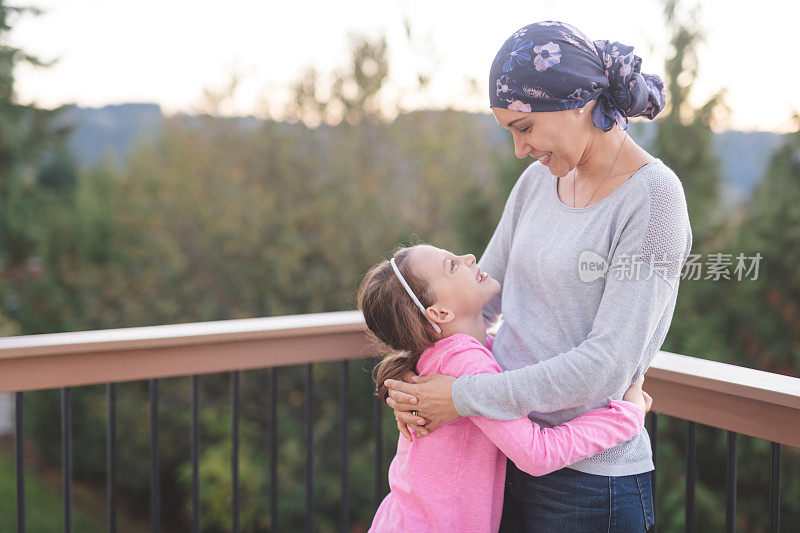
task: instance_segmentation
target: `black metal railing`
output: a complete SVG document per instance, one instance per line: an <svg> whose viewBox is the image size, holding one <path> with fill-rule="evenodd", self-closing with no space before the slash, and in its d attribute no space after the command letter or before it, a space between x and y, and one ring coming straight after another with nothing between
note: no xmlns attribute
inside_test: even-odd
<svg viewBox="0 0 800 533"><path fill-rule="evenodd" d="M200 514L199 471L199 440L200 436L199 429L199 376L193 375L190 380L191 384L191 400L190 404L191 416L190 432L191 432L190 457L192 465L192 479L191 490L192 512L192 532L199 533L201 529Z"/></svg>
<svg viewBox="0 0 800 533"><path fill-rule="evenodd" d="M150 413L150 425L151 429L150 438L150 511L151 529L152 533L160 533L161 528L160 515L159 459L158 402L158 379L152 379L148 381L149 387Z"/></svg>
<svg viewBox="0 0 800 533"><path fill-rule="evenodd" d="M305 483L306 531L314 531L314 459L312 415L314 382L312 376L313 364L305 364L303 378L304 398ZM150 518L152 532L157 533L161 530L159 473L159 379L148 380L150 407ZM345 532L350 530L350 516L348 442L348 361L340 363L339 401L341 405L340 441L341 445L341 499L339 513L339 530ZM73 531L72 464L72 423L71 388L61 388L62 470L64 516L64 532ZM106 449L107 453L107 530L112 533L117 531L116 449L116 393L114 384L106 385L107 407ZM231 425L232 532L238 533L240 529L239 431L240 405L239 384L241 372L232 370L229 374ZM191 375L191 444L190 449L192 468L191 494L192 504L192 531L199 532L201 527L199 464L200 437L198 416L199 408L199 379ZM277 531L277 459L276 388L278 368L270 368L268 377L269 395L269 431L271 480L269 497L272 529ZM15 394L15 449L18 533L25 533L25 496L24 453L22 431L24 416L22 391ZM696 468L696 423L688 421L686 439L686 499L685 532L694 532ZM728 431L727 438L725 531L735 532L737 471L737 433ZM374 509L378 507L387 492L383 450L382 418L385 411L377 397L373 403L373 434L375 445ZM772 443L769 503L769 531L778 533L780 524L780 444ZM661 415L651 412L648 421L655 469L652 486L656 514L658 507L657 487L658 459L658 420Z"/></svg>
<svg viewBox="0 0 800 533"><path fill-rule="evenodd" d="M695 504L696 464L696 423L689 421L687 425L686 443L685 510L685 523L684 530L688 533L694 532ZM727 437L725 516L725 532L732 532L736 530L737 474L737 433L728 430ZM769 497L769 523L768 532L773 533L778 533L780 528L780 462L781 444L771 442L771 449L770 492ZM659 417L666 416L651 412L648 416L648 423L651 442L653 462L656 467L652 475L652 489L656 515L658 506L657 489L658 461L657 447L658 443L657 433ZM658 519L653 529L654 533L658 530Z"/></svg>
<svg viewBox="0 0 800 533"><path fill-rule="evenodd" d="M112 533L116 533L117 529L116 486L116 462L117 458L116 451L116 391L114 382L106 385L107 411L106 450L106 465L107 517L108 531Z"/></svg>
<svg viewBox="0 0 800 533"><path fill-rule="evenodd" d="M669 395L669 386L681 391L680 386L690 386L703 392L716 393L723 389L731 398L754 399L761 402L763 411L755 411L760 419L765 413L770 415L770 422L754 430L738 426L727 420L722 421L724 409L714 406L711 419L696 418L692 413L683 412L687 422L685 479L686 511L684 528L687 532L695 530L695 493L697 462L697 426L719 424L727 433L727 445L725 505L725 531L735 531L737 514L737 453L738 435L743 434L771 441L781 441L794 447L799 441L796 432L784 437L770 432L783 425L782 421L796 415L800 406L797 385L791 384L783 390L773 386L743 385L741 381L718 379L709 385L707 376L687 371L684 375L689 385L673 382L663 377L655 377L651 387L660 382L662 398ZM280 327L257 326L270 334L263 342L276 342L275 359L264 359L260 366L242 361L250 365L216 367L218 371L225 371L228 377L229 393L231 456L230 465L232 485L231 494L232 531L239 533L241 528L240 429L241 400L240 393L241 368L267 368L267 409L265 438L268 449L269 487L268 495L271 531L280 531L278 461L279 435L278 410L280 374L290 367L279 368L275 362L280 355L286 352L286 342L291 342L291 350L300 350L306 337L319 334L327 342L347 327L350 336L360 335L357 322L343 326L337 317L330 319L339 330L334 333L319 333L321 320L312 317L306 320L318 320L313 326L315 333L297 333L297 327L285 329L290 332L279 338L274 335L282 333L287 317L281 317ZM305 496L305 531L316 530L315 518L314 461L318 455L314 448L314 429L313 420L315 393L314 369L316 364L325 364L333 359L321 354L329 350L330 346L322 346L294 366L302 369L304 466ZM351 384L349 361L343 359L342 342L339 346L338 367L338 381L340 461L340 499L338 503L338 528L343 532L351 530L350 437L352 432L350 406L348 400ZM179 375L174 369L169 369L172 374L150 369L148 375L139 374L139 379L148 378L150 436L149 434L149 511L151 532L159 532L161 528L161 496L159 480L159 381L161 377ZM72 376L63 380L59 377L44 387L58 387L60 392L63 505L63 530L70 533L73 528L73 445L73 429L71 391L70 385L77 383ZM117 459L119 446L125 445L117 439L117 391L114 383L106 383L105 388L107 402L106 455L106 529L111 533L116 533L118 525ZM200 494L200 448L202 441L199 413L201 395L199 374L189 376L190 396L189 452L191 464L191 530L200 533L202 514ZM374 473L372 501L372 512L376 510L387 492L386 456L384 450L383 420L388 421L389 411L375 397L371 404L372 416L368 426L374 445ZM26 532L25 465L25 449L22 429L24 425L24 392L15 392L15 428L16 508L17 532ZM781 443L772 442L770 461L769 518L769 532L778 532L780 527L780 487ZM673 412L669 415L653 412L647 417L654 464L659 462L659 420L663 417L682 419ZM42 357L40 353L29 355L12 352L13 345L4 357L0 357L0 363L9 365L28 356L32 364L41 364ZM159 333L143 341L142 350L173 349L174 344L157 345L164 337ZM210 343L227 356L233 357L242 339L236 337L226 345L221 342ZM658 467L651 478L655 513L659 514ZM126 345L126 353L107 347L107 339L101 339L105 342L103 355L130 357L131 345ZM103 374L103 379L130 380L130 372L139 371L125 366L124 374ZM179 369L195 369L194 360ZM50 350L53 345L42 342L43 350ZM25 390L40 390L34 385L27 384ZM372 391L366 387L359 394L370 395ZM97 360L86 360L86 370ZM779 375L766 375L771 380L778 380ZM102 379L93 378L93 384L102 383ZM349 359L360 359L362 355L353 355ZM7 384L2 390L15 390ZM253 352L253 345L249 345L247 353ZM202 364L212 365L210 358ZM364 494L359 494L360 499L369 498ZM691 358L680 359L682 364ZM662 413L665 404L661 399ZM53 349L53 354L63 353Z"/></svg>

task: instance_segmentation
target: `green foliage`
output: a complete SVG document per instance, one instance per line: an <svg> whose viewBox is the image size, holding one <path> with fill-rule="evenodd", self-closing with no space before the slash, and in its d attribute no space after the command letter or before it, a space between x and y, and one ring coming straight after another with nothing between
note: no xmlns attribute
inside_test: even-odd
<svg viewBox="0 0 800 533"><path fill-rule="evenodd" d="M34 8L10 7L0 0L0 303L6 311L0 315L0 329L14 332L19 326L19 319L15 314L22 302L31 302L28 294L19 294L26 278L37 278L41 259L35 255L46 243L46 222L42 214L48 207L36 185L37 173L48 183L59 183L61 188L69 186L71 180L74 184L74 168L65 171L69 154L62 150L40 171L42 157L59 145L68 131L64 128L54 126L53 119L58 112L38 108L32 105L21 105L16 102L14 88L14 69L20 62L45 67L44 61L8 44L13 21L18 17L26 14L37 15L42 12Z"/></svg>
<svg viewBox="0 0 800 533"><path fill-rule="evenodd" d="M78 170L76 161L66 144L62 143L55 148L55 150L45 161L37 176L40 185L50 188L63 194L69 194L74 190L78 178L77 174Z"/></svg>
<svg viewBox="0 0 800 533"><path fill-rule="evenodd" d="M400 243L418 239L460 252L481 252L492 233L506 197L526 163L496 144L494 130L479 127L480 117L451 110L403 113L382 89L389 72L386 42L354 39L350 64L331 76L312 71L296 85L288 121L265 120L256 130L214 115L227 95L209 95L209 116L166 118L160 137L140 144L124 170L103 163L91 169L76 169L43 111L14 105L10 96L0 102L0 215L0 334L35 333L241 318L352 309L355 290L364 271ZM723 221L717 207L718 163L711 154L711 122L720 99L714 98L697 110L686 99L697 69L695 49L701 32L692 21L671 21L675 53L666 66L673 108L659 121L658 154L684 180L697 251L761 251L765 256L761 280L754 282L683 281L678 306L665 349L787 373L798 372L798 275L798 136L777 156L747 211ZM279 368L277 420L270 420L266 370L242 373L240 468L243 530L269 529L269 428L278 427L278 530L295 531L304 526L305 486L302 368ZM203 531L230 530L230 418L227 375L201 376L201 497ZM165 530L185 531L190 520L189 379L160 380L160 477ZM313 431L315 519L321 532L336 529L340 498L339 364L314 365ZM348 411L351 518L356 527L367 526L372 516L375 447L369 359L349 363ZM118 384L118 482L123 506L133 509L148 508L149 412L147 382ZM105 388L73 388L75 477L102 490L105 470ZM678 531L683 525L684 422L663 418L659 439L659 522L661 531ZM698 530L719 530L724 519L724 433L702 427L698 434ZM768 447L762 440L740 439L740 530L757 531L762 527ZM56 391L26 393L26 434L39 452L54 465L60 464L59 396ZM784 450L784 524L794 527L800 518L797 452ZM397 436L389 411L382 409L384 468L393 455ZM4 55L3 87L11 87L13 55ZM7 11L1 10L4 35Z"/></svg>
<svg viewBox="0 0 800 533"><path fill-rule="evenodd" d="M664 0L664 11L666 22L671 34L670 42L672 54L665 63L665 82L667 86L668 106L659 121L655 145L657 154L680 178L685 188L689 213L693 229L695 250L704 248L706 240L714 233L722 218L719 208L720 184L720 164L712 149L712 122L725 108L723 103L724 91L717 93L696 109L689 101L691 89L697 78L699 67L697 49L702 40L703 30L698 22L699 4L691 10L681 9L683 3L679 0Z"/></svg>
<svg viewBox="0 0 800 533"><path fill-rule="evenodd" d="M322 75L313 68L307 70L293 87L293 99L287 111L290 118L312 124L317 124L321 121L333 124L344 122L353 125L365 122L374 123L393 114L397 106L386 103L381 97L381 90L389 74L387 47L385 37L381 37L373 42L361 36L350 35L350 59L347 69L333 73L331 82L322 87Z"/></svg>
<svg viewBox="0 0 800 533"><path fill-rule="evenodd" d="M34 473L28 472L25 483L26 513L26 531L41 532L61 531L63 527L63 500L58 488L52 486ZM16 479L13 452L6 450L4 446L0 451L0 531L9 532L17 530L16 517ZM73 512L73 530L88 533L98 533L104 530L102 521L78 509Z"/></svg>
<svg viewBox="0 0 800 533"><path fill-rule="evenodd" d="M756 187L752 200L748 206L733 244L736 248L763 255L762 268L758 279L746 284L740 284L731 299L732 313L736 322L736 340L742 344L747 361L759 368L789 375L797 375L800 369L800 281L800 171L800 129L786 138L787 142L773 157L764 180Z"/></svg>
<svg viewBox="0 0 800 533"><path fill-rule="evenodd" d="M57 153L30 189L37 207L37 238L29 253L42 256L42 271L18 287L25 306L16 312L25 333L119 327L353 309L357 284L367 268L409 238L428 241L459 251L480 253L496 223L507 191L499 190L498 158L475 117L454 111L406 113L387 123L377 105L385 61L385 44L354 46L355 62L341 88L354 83L359 89L352 96L330 92L348 112L317 127L266 121L257 129L241 128L234 119L175 117L164 121L161 137L140 145L123 171L104 164L79 172L74 184L52 168L69 168L69 158ZM230 530L230 419L226 376L201 377L201 503L204 531ZM160 380L160 480L165 524L184 531L190 519L189 388L185 379ZM263 372L243 374L241 434L242 525L246 530L269 527L269 477L267 389ZM279 370L278 430L279 527L283 530L296 530L304 524L304 449L302 368ZM316 520L322 531L336 528L340 497L339 407L321 399L339 397L338 365L315 365L314 439ZM366 527L373 512L374 455L370 360L349 363L351 519ZM118 384L118 486L127 507L147 508L149 489L148 470L141 465L150 454L147 383ZM75 477L103 487L104 463L105 393L102 387L73 388L75 466ZM53 465L60 461L59 402L57 391L26 394L28 434ZM389 411L383 408L385 467L393 455L397 437ZM379 68L357 67L370 56ZM303 114L316 108L306 101Z"/></svg>
<svg viewBox="0 0 800 533"><path fill-rule="evenodd" d="M674 55L667 60L666 68L670 110L659 122L656 144L659 157L674 170L684 184L694 237L693 253L701 254L701 262L707 262L709 253L728 253L735 266L737 254L762 255L758 279L682 280L677 306L664 350L796 376L800 366L800 313L796 305L800 292L797 285L800 214L800 176L797 159L797 135L775 155L766 179L757 187L753 197L742 212L725 213L719 206L719 163L711 152L712 121L724 108L721 92L696 109L689 104L689 94L698 72L697 48L703 32L697 22L697 10L680 9L677 1L664 2ZM725 465L727 433L711 428L697 427L697 474L695 523L697 531L716 531L724 528ZM659 531L683 530L685 498L685 422L661 417L659 436ZM739 488L737 526L742 531L766 531L768 515L764 512L769 492L769 442L740 436L738 447ZM800 456L795 449L784 449L782 471L784 475L782 527L791 532L800 526L797 474L800 470Z"/></svg>

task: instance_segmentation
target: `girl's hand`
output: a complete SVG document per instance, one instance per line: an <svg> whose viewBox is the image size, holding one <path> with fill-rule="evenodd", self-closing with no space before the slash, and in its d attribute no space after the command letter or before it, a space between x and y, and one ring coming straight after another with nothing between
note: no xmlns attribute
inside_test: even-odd
<svg viewBox="0 0 800 533"><path fill-rule="evenodd" d="M418 436L422 437L442 425L461 418L453 405L451 389L455 378L450 376L437 375L433 376L414 377L415 384L394 380L386 380L385 384L389 389L389 396L385 402L394 409L398 425L404 424L416 432ZM417 411L417 415L413 415L410 411Z"/></svg>
<svg viewBox="0 0 800 533"><path fill-rule="evenodd" d="M649 394L642 390L642 386L644 381L644 375L641 378L630 386L623 396L623 400L636 404L642 409L645 414L647 414L651 408L652 404L652 399Z"/></svg>

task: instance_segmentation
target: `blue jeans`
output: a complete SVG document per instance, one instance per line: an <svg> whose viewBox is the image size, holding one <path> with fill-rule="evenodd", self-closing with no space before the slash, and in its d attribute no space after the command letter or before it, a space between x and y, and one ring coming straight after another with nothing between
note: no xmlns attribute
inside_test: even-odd
<svg viewBox="0 0 800 533"><path fill-rule="evenodd" d="M537 478L521 471L509 460L507 468L504 505L500 533L528 533L532 532L555 533L645 532L654 525L654 510L651 485L651 472L633 475L613 477L588 474L565 468Z"/></svg>

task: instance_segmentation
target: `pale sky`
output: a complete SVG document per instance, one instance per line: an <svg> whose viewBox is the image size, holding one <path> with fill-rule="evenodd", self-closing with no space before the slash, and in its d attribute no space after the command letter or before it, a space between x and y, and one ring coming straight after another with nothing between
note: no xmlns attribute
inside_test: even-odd
<svg viewBox="0 0 800 533"><path fill-rule="evenodd" d="M18 68L17 92L20 100L50 108L67 102L92 107L128 102L158 102L166 113L199 110L204 87L223 87L235 70L243 77L236 98L226 111L239 114L263 113L265 101L274 114L282 106L288 85L309 65L326 72L345 66L349 33L386 34L390 53L390 79L395 92L413 87L417 71L434 73L430 94L405 98L405 106L451 107L488 112L488 68L502 42L519 27L540 20L563 20L583 30L591 39L610 39L631 45L643 59L642 72L662 74L668 39L658 0L594 0L505 2L365 0L309 1L99 0L19 0L46 10L44 16L22 18L15 24L11 43L45 59L59 59L56 65L46 69ZM726 86L731 113L723 127L732 129L789 131L793 109L800 110L800 63L794 55L800 4L783 0L761 0L757 4L735 0L703 0L701 18L707 33L700 54L700 77L693 90L696 103ZM410 45L406 38L402 19L409 19L415 37ZM478 96L468 91L470 79L478 80ZM426 40L433 44L434 57L427 53Z"/></svg>

